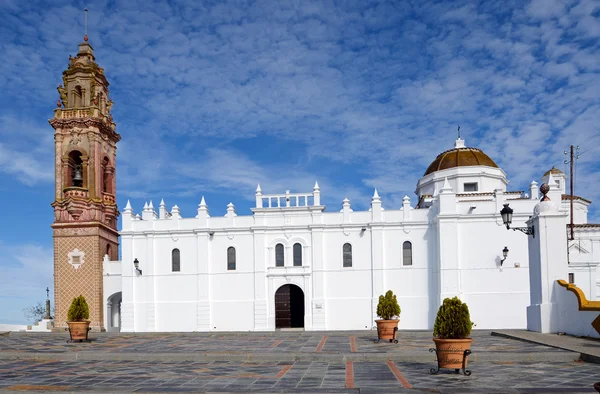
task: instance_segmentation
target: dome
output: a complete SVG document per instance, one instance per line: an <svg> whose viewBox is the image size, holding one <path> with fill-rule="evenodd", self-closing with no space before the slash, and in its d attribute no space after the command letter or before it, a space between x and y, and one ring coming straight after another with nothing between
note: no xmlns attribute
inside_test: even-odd
<svg viewBox="0 0 600 394"><path fill-rule="evenodd" d="M428 167L424 175L425 176L436 171L465 166L486 166L498 168L498 166L492 159L479 149L464 146L464 141L460 139L457 140L454 148L441 153L437 157Z"/></svg>
<svg viewBox="0 0 600 394"><path fill-rule="evenodd" d="M552 173L553 174L557 174L564 175L564 173L560 170L556 168L553 166L551 169L546 172L545 172L543 176L546 176Z"/></svg>

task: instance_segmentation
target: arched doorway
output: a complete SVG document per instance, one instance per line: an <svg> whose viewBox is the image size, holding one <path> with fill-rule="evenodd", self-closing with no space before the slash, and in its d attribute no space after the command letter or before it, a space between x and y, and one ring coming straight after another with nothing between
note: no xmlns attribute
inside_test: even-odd
<svg viewBox="0 0 600 394"><path fill-rule="evenodd" d="M304 294L301 288L292 284L287 284L280 287L275 294L275 311L276 329L285 328L304 328L304 323L305 308L304 301Z"/></svg>
<svg viewBox="0 0 600 394"><path fill-rule="evenodd" d="M114 331L119 332L121 325L121 315L122 293L120 292L114 294L107 299L107 309L106 313L107 331Z"/></svg>

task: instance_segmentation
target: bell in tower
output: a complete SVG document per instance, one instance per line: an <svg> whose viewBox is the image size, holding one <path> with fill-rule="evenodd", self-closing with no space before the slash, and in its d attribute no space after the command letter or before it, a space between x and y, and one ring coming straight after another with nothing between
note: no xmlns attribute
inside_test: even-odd
<svg viewBox="0 0 600 394"><path fill-rule="evenodd" d="M118 251L118 234L116 226L119 213L116 203L116 158L117 144L121 137L117 132L111 113L112 102L109 98L109 84L102 68L96 62L93 50L86 35L75 57L70 57L68 67L63 73L62 82L58 87L59 99L52 118L49 122L55 130L55 187L53 234L54 238L55 326L59 329L66 326L68 308L73 298L82 295L86 298L90 311L91 326L93 330L103 330L106 299L103 298L102 261L105 253L110 253L109 259L116 260Z"/></svg>
<svg viewBox="0 0 600 394"><path fill-rule="evenodd" d="M83 186L82 185L83 178L82 177L82 171L81 173L82 166L80 165L76 165L75 170L75 172L73 178L73 182L74 186L79 187Z"/></svg>

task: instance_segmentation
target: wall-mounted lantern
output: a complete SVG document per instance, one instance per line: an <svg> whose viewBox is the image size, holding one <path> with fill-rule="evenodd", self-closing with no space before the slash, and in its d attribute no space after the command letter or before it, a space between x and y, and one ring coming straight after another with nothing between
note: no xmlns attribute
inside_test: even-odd
<svg viewBox="0 0 600 394"><path fill-rule="evenodd" d="M502 266L504 261L506 260L509 250L506 246L505 246L503 250L502 251L503 255L503 259L500 260L501 266Z"/></svg>
<svg viewBox="0 0 600 394"><path fill-rule="evenodd" d="M137 272L141 275L142 275L142 271L143 270L139 269L139 262L137 258L135 258L133 262L135 268Z"/></svg>
<svg viewBox="0 0 600 394"><path fill-rule="evenodd" d="M529 235L535 236L534 226L528 227L510 227L511 223L512 223L513 209L509 207L509 203L505 203L503 208L500 212L503 222L507 229L517 230Z"/></svg>

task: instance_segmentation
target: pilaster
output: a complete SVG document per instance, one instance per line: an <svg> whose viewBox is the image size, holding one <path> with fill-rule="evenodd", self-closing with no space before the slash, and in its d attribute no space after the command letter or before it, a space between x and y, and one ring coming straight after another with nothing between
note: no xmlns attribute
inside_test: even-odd
<svg viewBox="0 0 600 394"><path fill-rule="evenodd" d="M527 221L527 226L534 228L535 236L528 235L530 290L530 304L527 308L527 330L544 333L555 332L559 331L560 324L559 293L564 290L555 282L560 279L567 280L567 242L565 230L567 221L567 212L559 212L557 204L552 201L542 201L536 205L533 217Z"/></svg>
<svg viewBox="0 0 600 394"><path fill-rule="evenodd" d="M385 293L386 289L386 284L384 278L384 246L383 233L384 229L382 225L372 224L370 233L371 237L371 252L372 268L371 272L372 278L372 319L373 321L378 319L376 312L376 307L378 303L379 296Z"/></svg>
<svg viewBox="0 0 600 394"><path fill-rule="evenodd" d="M325 301L326 297L325 278L323 258L324 244L324 237L323 228L313 228L311 232L312 256L313 271L311 276L312 282L312 305L308 306L312 309L313 329L318 330L325 330L327 321L326 317L327 305Z"/></svg>
<svg viewBox="0 0 600 394"><path fill-rule="evenodd" d="M254 287L254 329L258 331L263 331L268 329L268 308L267 299L268 295L267 291L266 272L269 257L264 254L267 249L266 235L264 230L255 230L254 233Z"/></svg>

